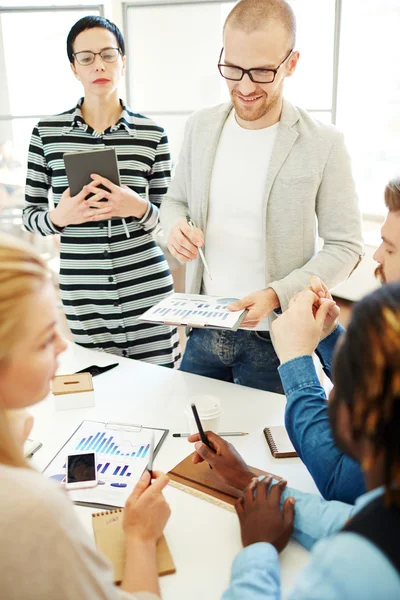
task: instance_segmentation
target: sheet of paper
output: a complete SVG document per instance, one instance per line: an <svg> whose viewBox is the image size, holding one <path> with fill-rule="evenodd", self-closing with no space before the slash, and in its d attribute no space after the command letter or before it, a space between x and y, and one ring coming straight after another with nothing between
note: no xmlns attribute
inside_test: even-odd
<svg viewBox="0 0 400 600"><path fill-rule="evenodd" d="M234 298L176 293L169 296L157 304L141 315L140 320L151 322L169 322L184 325L193 325L217 327L229 329L233 328L244 311L230 312L226 306L238 299Z"/></svg>
<svg viewBox="0 0 400 600"><path fill-rule="evenodd" d="M148 462L151 436L154 430L155 442L155 448L161 439L165 430L138 428L134 430L121 428L96 421L84 421L44 471L45 475L63 484L65 483L66 467L66 458L68 454L79 452L94 451L97 455L98 485L93 488L69 491L68 494L72 501L123 507L127 498L140 477Z"/></svg>

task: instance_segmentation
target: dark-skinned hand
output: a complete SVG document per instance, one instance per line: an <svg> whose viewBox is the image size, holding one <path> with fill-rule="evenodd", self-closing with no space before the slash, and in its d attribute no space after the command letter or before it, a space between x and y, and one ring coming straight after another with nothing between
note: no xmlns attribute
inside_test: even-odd
<svg viewBox="0 0 400 600"><path fill-rule="evenodd" d="M289 541L294 529L294 499L290 497L286 499L281 510L280 504L281 496L288 482L282 481L272 485L272 476L266 476L263 480L253 479L246 488L241 498L236 502L235 507L240 522L242 542L244 547L260 542L266 542L272 544L279 553L284 549Z"/></svg>
<svg viewBox="0 0 400 600"><path fill-rule="evenodd" d="M251 481L254 476L254 474L234 447L233 445L211 431L207 431L205 434L213 449L211 450L201 442L200 434L194 434L188 437L189 442L195 442L196 453L193 458L193 463L196 464L205 461L210 465L224 482L240 491L244 490Z"/></svg>

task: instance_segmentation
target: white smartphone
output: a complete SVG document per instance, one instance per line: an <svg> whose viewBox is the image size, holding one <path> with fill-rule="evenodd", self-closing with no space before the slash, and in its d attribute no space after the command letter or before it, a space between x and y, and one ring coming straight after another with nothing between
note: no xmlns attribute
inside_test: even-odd
<svg viewBox="0 0 400 600"><path fill-rule="evenodd" d="M83 452L68 455L66 462L66 480L65 485L66 489L75 489L95 487L98 483L97 468L97 460L95 452Z"/></svg>

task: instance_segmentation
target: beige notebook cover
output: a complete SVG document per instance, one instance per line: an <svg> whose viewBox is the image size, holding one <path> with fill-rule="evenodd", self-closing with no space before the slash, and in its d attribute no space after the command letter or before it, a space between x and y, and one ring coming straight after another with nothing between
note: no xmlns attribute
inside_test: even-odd
<svg viewBox="0 0 400 600"><path fill-rule="evenodd" d="M92 524L97 548L109 559L113 566L114 570L114 581L119 584L122 580L125 562L125 550L124 535L122 526L123 514L123 509L117 509L115 510L92 514ZM176 573L176 569L166 540L163 535L157 544L157 564L158 572L159 576Z"/></svg>
<svg viewBox="0 0 400 600"><path fill-rule="evenodd" d="M267 442L274 458L280 458L297 457L298 455L292 444L288 434L284 426L273 426L271 427L267 427L263 430Z"/></svg>

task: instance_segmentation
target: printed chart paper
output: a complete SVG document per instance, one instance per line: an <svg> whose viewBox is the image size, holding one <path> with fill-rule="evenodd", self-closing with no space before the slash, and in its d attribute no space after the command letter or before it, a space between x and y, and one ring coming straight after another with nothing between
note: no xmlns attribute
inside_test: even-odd
<svg viewBox="0 0 400 600"><path fill-rule="evenodd" d="M236 330L245 316L246 310L232 312L227 309L227 306L238 299L234 298L176 293L166 298L145 312L145 313L139 317L141 321L182 325L187 325L195 327L207 327Z"/></svg>
<svg viewBox="0 0 400 600"><path fill-rule="evenodd" d="M45 475L61 483L65 483L66 469L66 458L68 454L92 451L96 452L97 456L98 486L92 488L68 491L68 495L73 502L110 506L123 507L127 499L147 465L151 436L154 430L154 448L162 439L167 430L136 427L120 426L93 421L84 421L49 464L44 471Z"/></svg>

